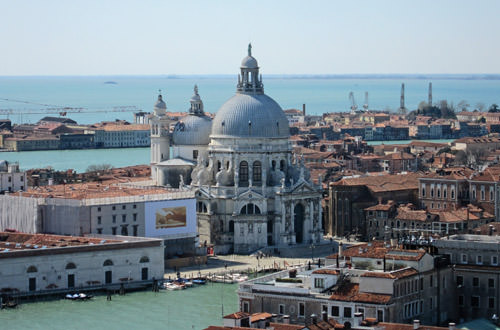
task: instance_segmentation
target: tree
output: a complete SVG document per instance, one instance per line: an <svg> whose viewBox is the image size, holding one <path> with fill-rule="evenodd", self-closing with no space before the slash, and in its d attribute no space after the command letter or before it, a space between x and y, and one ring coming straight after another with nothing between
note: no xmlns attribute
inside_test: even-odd
<svg viewBox="0 0 500 330"><path fill-rule="evenodd" d="M492 113L496 113L500 112L499 106L497 104L493 104L489 107L488 112Z"/></svg>
<svg viewBox="0 0 500 330"><path fill-rule="evenodd" d="M96 164L94 165L89 165L86 171L87 172L107 171L113 168L114 167L110 164Z"/></svg>
<svg viewBox="0 0 500 330"><path fill-rule="evenodd" d="M476 103L476 106L475 106L477 110L482 111L480 112L484 111L485 107L486 107L484 103L480 102Z"/></svg>
<svg viewBox="0 0 500 330"><path fill-rule="evenodd" d="M470 104L465 100L461 100L457 105L457 110L460 111L468 111L468 109L470 106Z"/></svg>

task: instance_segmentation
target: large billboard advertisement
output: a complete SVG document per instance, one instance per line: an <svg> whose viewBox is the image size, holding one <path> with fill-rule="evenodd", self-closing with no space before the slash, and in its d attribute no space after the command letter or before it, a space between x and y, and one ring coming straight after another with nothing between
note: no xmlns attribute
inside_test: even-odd
<svg viewBox="0 0 500 330"><path fill-rule="evenodd" d="M195 199L185 199L183 200L174 200L150 202L145 203L145 233L147 237L162 237L172 235L196 233L196 222Z"/></svg>

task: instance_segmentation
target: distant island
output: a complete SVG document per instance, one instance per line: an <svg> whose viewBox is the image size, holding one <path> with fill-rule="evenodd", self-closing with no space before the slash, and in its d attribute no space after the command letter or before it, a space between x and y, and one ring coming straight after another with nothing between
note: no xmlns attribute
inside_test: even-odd
<svg viewBox="0 0 500 330"><path fill-rule="evenodd" d="M106 84L110 84L114 85L119 84L117 82L113 81L107 81L103 83Z"/></svg>

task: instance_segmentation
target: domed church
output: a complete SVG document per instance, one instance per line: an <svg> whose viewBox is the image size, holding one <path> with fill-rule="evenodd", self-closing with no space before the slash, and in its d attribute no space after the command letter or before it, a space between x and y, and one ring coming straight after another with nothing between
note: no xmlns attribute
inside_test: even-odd
<svg viewBox="0 0 500 330"><path fill-rule="evenodd" d="M197 119L186 120L174 130L173 139L174 153L178 144L195 146L187 150L203 150L191 159L196 159L196 165L190 174L190 185L185 188L194 190L197 200L198 229L200 243L213 244L217 253L248 253L267 246L287 246L293 244L308 244L320 241L322 237L321 218L321 194L320 187L313 184L309 177L309 173L301 160L293 158L289 135L288 121L280 105L264 93L264 87L257 60L251 55L251 45L248 46L248 54L242 61L235 94L220 107L210 125ZM184 134L196 125L196 135ZM199 147L204 143L208 143L205 151ZM210 131L209 137L204 133Z"/></svg>

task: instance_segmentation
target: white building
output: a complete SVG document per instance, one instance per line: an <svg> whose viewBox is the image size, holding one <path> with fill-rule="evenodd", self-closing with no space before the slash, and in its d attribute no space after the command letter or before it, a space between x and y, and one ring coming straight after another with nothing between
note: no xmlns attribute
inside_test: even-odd
<svg viewBox="0 0 500 330"><path fill-rule="evenodd" d="M97 147L110 148L139 147L145 147L150 146L150 126L145 124L131 124L127 125L123 124L115 125L117 124L108 124L101 127L87 131L94 133L94 140Z"/></svg>
<svg viewBox="0 0 500 330"><path fill-rule="evenodd" d="M0 160L0 192L12 192L21 190L25 190L27 186L27 179L26 172L19 170L19 163L10 163L4 160Z"/></svg>
<svg viewBox="0 0 500 330"><path fill-rule="evenodd" d="M36 187L21 193L15 193L8 195L0 195L0 230L12 229L27 233L51 233L65 235L78 235L96 234L149 237L160 238L166 241L166 256L195 253L195 248L198 244L194 192L171 189L113 184L85 183Z"/></svg>
<svg viewBox="0 0 500 330"><path fill-rule="evenodd" d="M2 281L2 293L6 295L22 295L26 293L34 293L41 290L50 290L98 289L111 286L117 288L122 284L128 287L134 285L152 283L153 279L162 279L164 272L164 252L162 240L149 238L113 237L100 236L82 237L0 232L0 277Z"/></svg>

